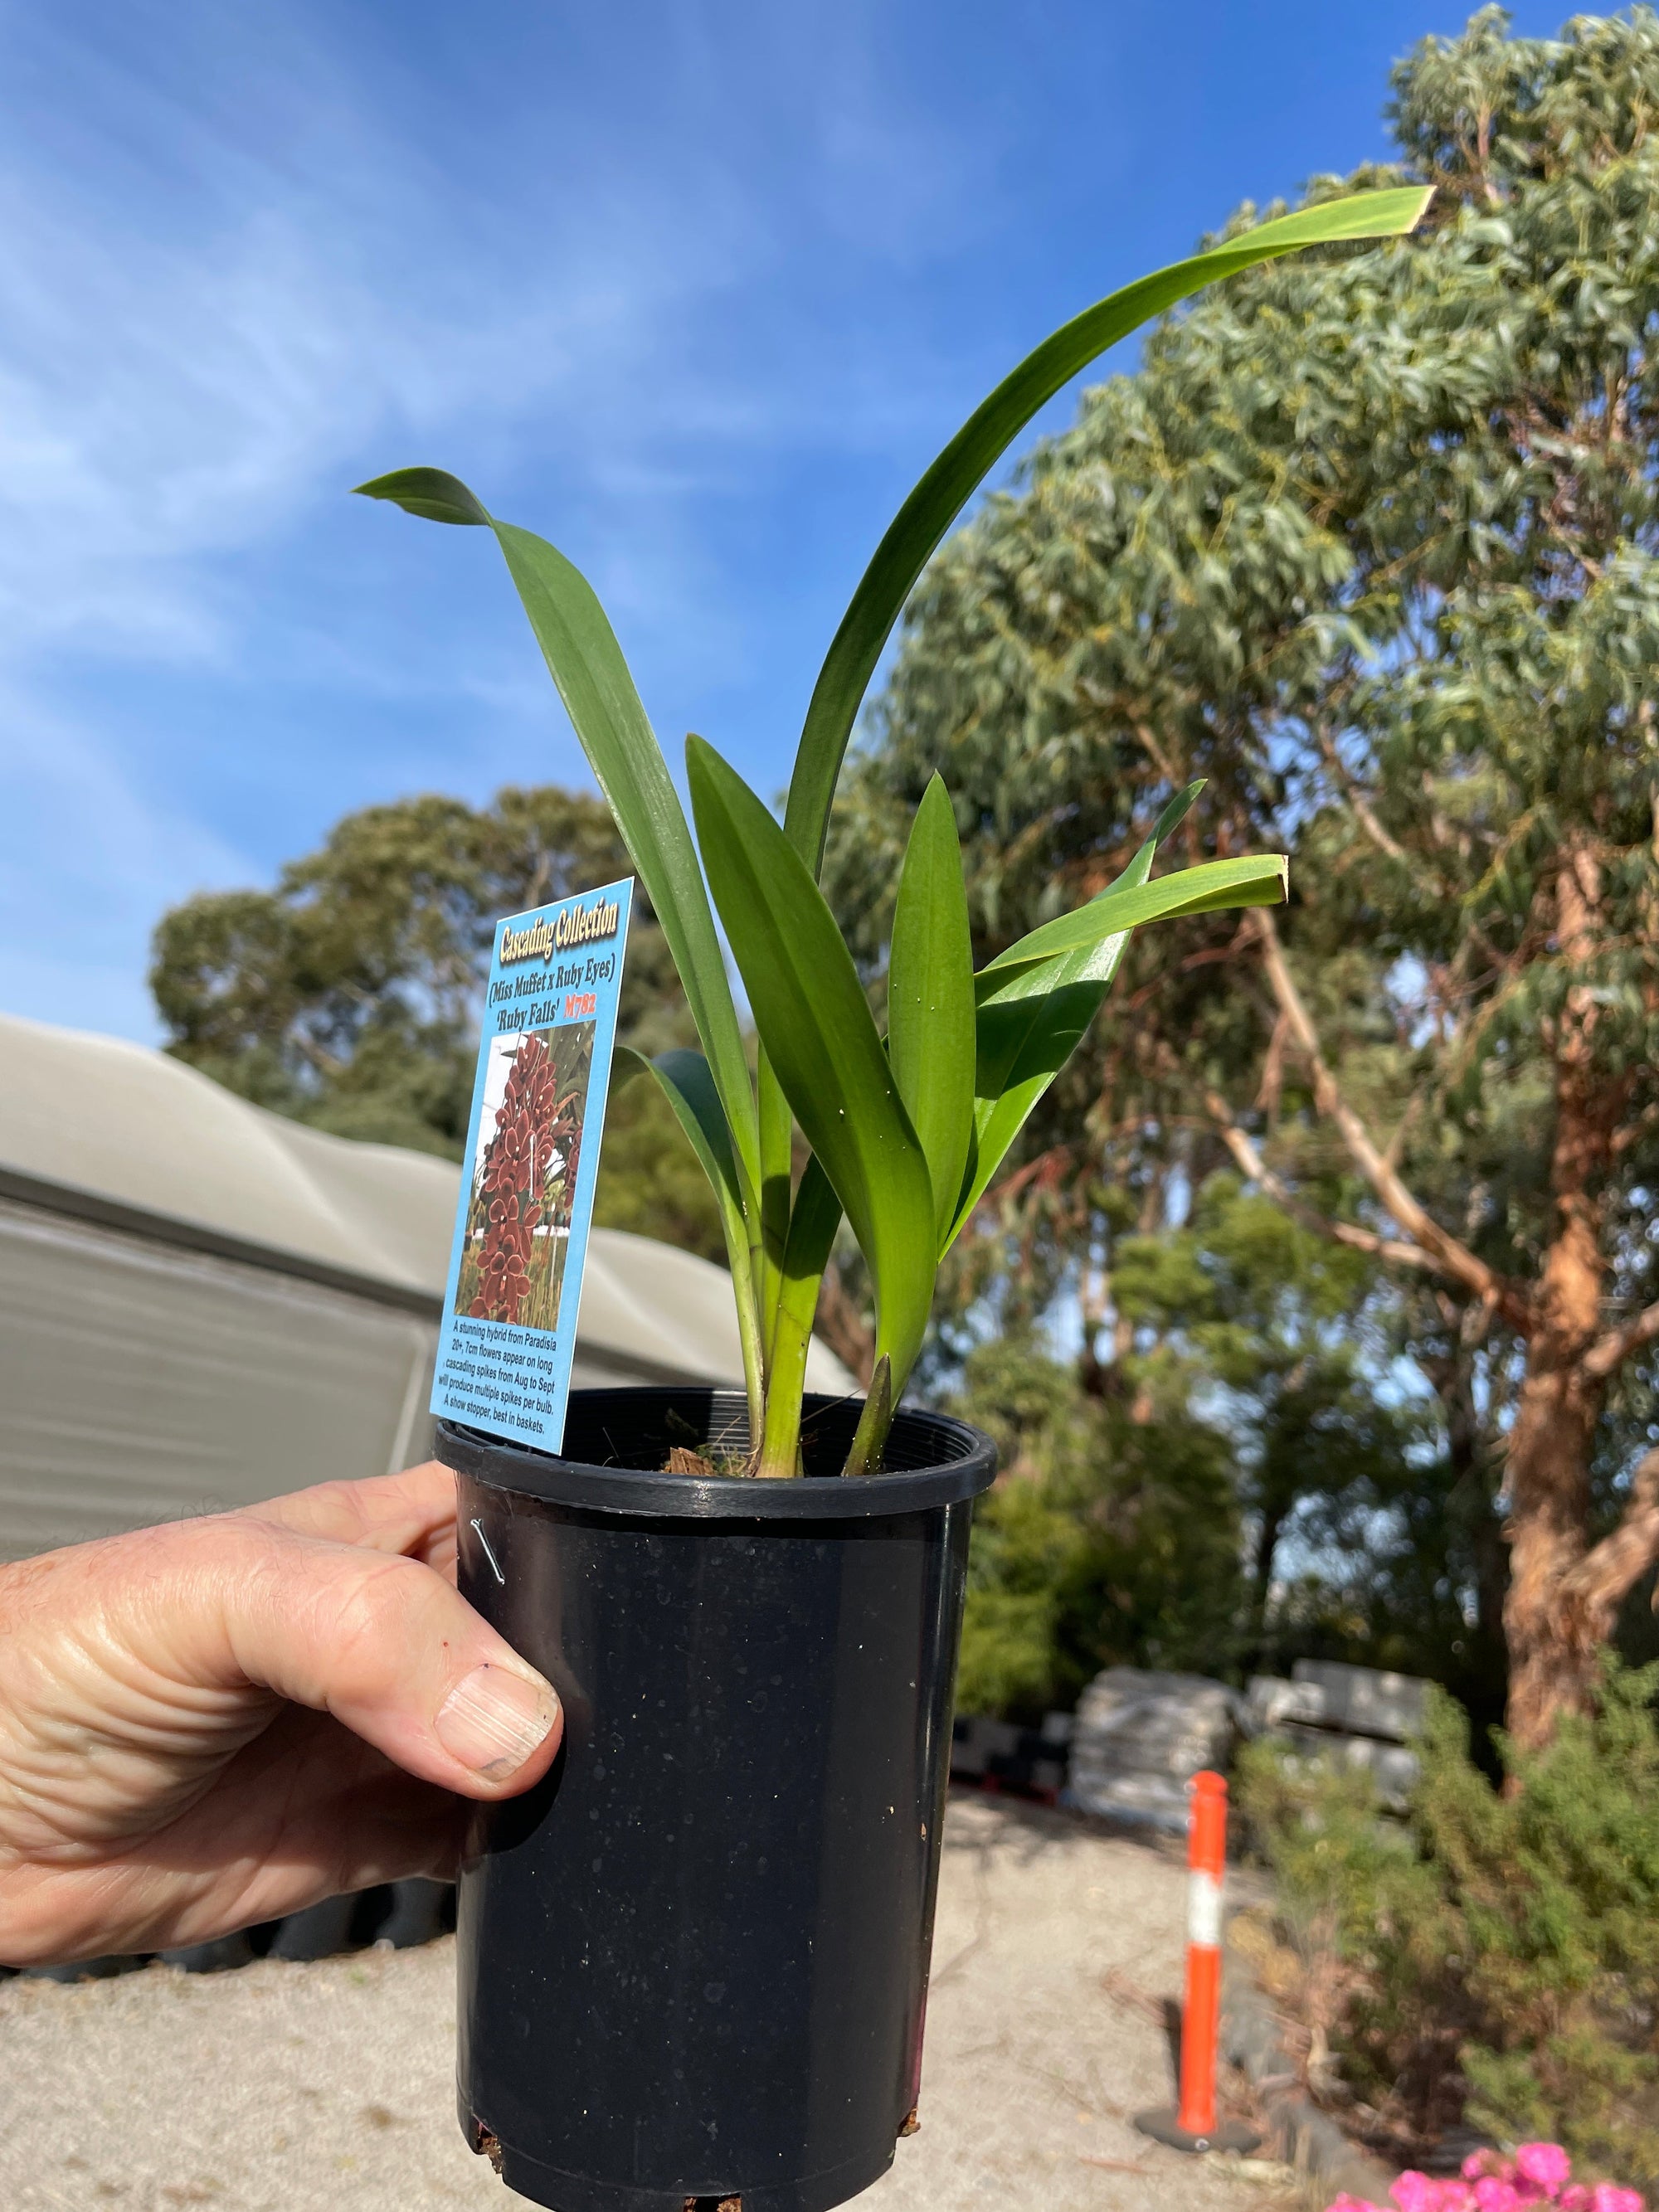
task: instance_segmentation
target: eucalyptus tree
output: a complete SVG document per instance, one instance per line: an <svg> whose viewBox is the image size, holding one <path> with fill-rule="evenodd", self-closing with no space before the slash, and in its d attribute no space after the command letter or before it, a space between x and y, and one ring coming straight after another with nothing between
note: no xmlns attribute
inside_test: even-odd
<svg viewBox="0 0 1659 2212"><path fill-rule="evenodd" d="M935 769L950 781L966 837L975 929L987 950L1108 874L1169 792L1198 774L1211 785L1183 831L1190 857L1270 842L1291 849L1296 902L1286 915L1186 924L1176 988L1152 994L1133 947L1119 997L1136 1015L1083 1061L1032 1139L1092 1171L1111 1150L1201 1140L1313 1230L1384 1268L1426 1319L1413 1341L1507 1517L1510 1724L1525 1744L1591 1693L1596 1655L1626 1594L1659 1556L1659 1449L1620 1409L1643 1401L1659 1334L1651 1196L1659 1176L1659 579L1654 495L1659 386L1659 19L1575 19L1559 39L1520 39L1488 8L1457 39L1425 40L1394 73L1397 167L1316 183L1312 196L1410 179L1436 188L1421 233L1382 251L1263 266L1169 319L1148 337L1141 367L1086 395L1076 428L1048 443L939 556L916 599L869 749L851 783L830 880L855 942L874 957L883 922L867 857Z"/></svg>

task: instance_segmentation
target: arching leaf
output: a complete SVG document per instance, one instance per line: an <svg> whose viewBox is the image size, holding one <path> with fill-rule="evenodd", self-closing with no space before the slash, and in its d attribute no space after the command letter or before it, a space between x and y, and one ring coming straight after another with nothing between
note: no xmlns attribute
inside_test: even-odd
<svg viewBox="0 0 1659 2212"><path fill-rule="evenodd" d="M936 774L928 785L912 824L896 898L888 978L888 1046L893 1074L927 1161L933 1189L938 1242L943 1245L953 1218L972 1138L975 1049L975 1012L970 933L960 848L953 810L943 781Z"/></svg>
<svg viewBox="0 0 1659 2212"><path fill-rule="evenodd" d="M921 1347L938 1266L932 1183L921 1147L902 1100L851 957L817 884L764 805L706 742L688 740L688 772L701 848L711 889L744 981L759 1036L795 1117L838 1196L870 1267L877 1300L878 1350L890 1353L897 1390Z"/></svg>
<svg viewBox="0 0 1659 2212"><path fill-rule="evenodd" d="M1077 374L1124 336L1212 282L1316 243L1395 237L1414 228L1432 195L1427 189L1406 187L1348 196L1297 210L1129 284L1085 310L1040 343L979 406L933 461L900 508L867 567L830 647L810 702L789 790L785 826L791 842L815 875L818 871L836 783L860 703L890 631L924 567L987 472L1041 409Z"/></svg>

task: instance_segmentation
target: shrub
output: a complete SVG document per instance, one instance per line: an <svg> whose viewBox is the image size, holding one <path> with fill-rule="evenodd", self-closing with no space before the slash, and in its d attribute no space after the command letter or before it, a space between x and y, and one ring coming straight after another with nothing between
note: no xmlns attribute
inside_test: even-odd
<svg viewBox="0 0 1659 2212"><path fill-rule="evenodd" d="M1504 1787L1496 1790L1470 1759L1466 1717L1443 1693L1431 1697L1422 1748L1423 1769L1405 1830L1391 1839L1366 1801L1364 1781L1292 1766L1263 1745L1246 1754L1239 1801L1278 1878L1281 1930L1339 1992L1325 2031L1348 2092L1394 2126L1429 2139L1460 2116L1504 2142L1553 2136L1577 2159L1652 2187L1659 2183L1659 1733L1651 1708L1659 1668L1631 1671L1607 1662L1595 1715L1564 1717L1549 1747L1525 1754L1498 1738Z"/></svg>
<svg viewBox="0 0 1659 2212"><path fill-rule="evenodd" d="M1215 1432L1178 1412L1139 1423L1119 1405L1089 1396L1072 1372L1017 1339L990 1343L969 1357L957 1408L995 1437L1005 1473L976 1511L958 1687L961 1711L1034 1718L1049 1707L1069 1707L1093 1674L1115 1662L1218 1673L1236 1665L1244 1608L1237 1510L1228 1453Z"/></svg>

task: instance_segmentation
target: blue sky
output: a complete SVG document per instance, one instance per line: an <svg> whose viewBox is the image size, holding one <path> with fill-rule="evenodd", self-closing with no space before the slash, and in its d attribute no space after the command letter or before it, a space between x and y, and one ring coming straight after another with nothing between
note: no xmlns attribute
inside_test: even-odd
<svg viewBox="0 0 1659 2212"><path fill-rule="evenodd" d="M0 1010L148 1038L158 1034L143 981L149 931L163 907L200 888L264 883L350 807L429 788L482 799L503 781L588 780L499 562L482 533L438 531L344 494L367 475L420 461L452 468L505 516L544 532L586 568L606 603L670 757L695 726L768 792L781 786L816 665L869 550L913 478L985 389L1049 327L1116 283L1182 253L1233 208L1383 152L1387 64L1426 32L1459 28L1464 10L1418 4L1036 4L1036 0L738 0L571 6L563 0L349 0L247 9L195 0L0 0ZM1518 7L1518 29L1551 30L1557 13Z"/></svg>

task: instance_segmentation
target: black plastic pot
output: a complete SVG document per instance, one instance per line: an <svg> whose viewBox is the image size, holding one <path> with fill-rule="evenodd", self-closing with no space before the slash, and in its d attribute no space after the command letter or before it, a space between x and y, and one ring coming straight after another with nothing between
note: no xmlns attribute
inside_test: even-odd
<svg viewBox="0 0 1659 2212"><path fill-rule="evenodd" d="M562 1456L539 1455L443 1423L438 1455L459 1473L461 1589L555 1684L566 1708L564 1747L543 1785L476 1820L459 1885L459 2102L463 2129L516 2191L559 2212L683 2212L689 2200L741 2198L743 2212L827 2212L880 2177L915 2106L971 1503L995 1474L993 1446L966 1425L924 1413L898 1415L880 1477L838 1479L860 1407L842 1401L809 1400L805 1480L768 1482L659 1474L671 1447L744 1443L744 1401L731 1391L644 1389L573 1393Z"/></svg>

